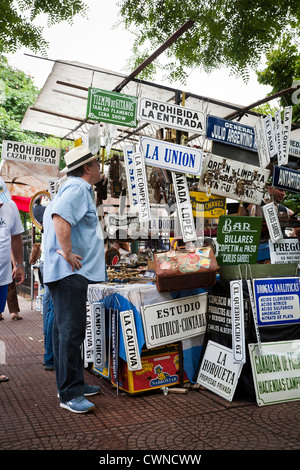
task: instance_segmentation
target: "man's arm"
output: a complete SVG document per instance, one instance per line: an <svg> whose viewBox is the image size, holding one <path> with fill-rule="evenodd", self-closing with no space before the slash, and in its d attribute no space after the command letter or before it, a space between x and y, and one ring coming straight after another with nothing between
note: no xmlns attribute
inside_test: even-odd
<svg viewBox="0 0 300 470"><path fill-rule="evenodd" d="M25 277L24 269L23 264L23 246L22 237L21 233L16 235L12 235L11 240L11 250L12 254L13 262L14 265L12 274L14 279L15 279L17 284L21 284L24 281Z"/></svg>
<svg viewBox="0 0 300 470"><path fill-rule="evenodd" d="M71 225L64 219L57 214L53 214L53 220L54 228L58 242L62 250L56 250L71 266L73 272L75 268L76 269L80 269L82 265L79 260L82 260L82 257L72 252L71 231Z"/></svg>

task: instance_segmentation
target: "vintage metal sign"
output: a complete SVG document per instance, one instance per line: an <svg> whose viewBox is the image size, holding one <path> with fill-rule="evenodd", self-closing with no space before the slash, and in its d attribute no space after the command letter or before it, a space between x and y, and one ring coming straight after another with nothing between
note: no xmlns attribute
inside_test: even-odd
<svg viewBox="0 0 300 470"><path fill-rule="evenodd" d="M128 195L130 204L131 211L132 210L138 211L138 198L136 181L135 176L135 171L133 155L136 151L135 146L133 145L125 145L123 148L124 161L126 174Z"/></svg>
<svg viewBox="0 0 300 470"><path fill-rule="evenodd" d="M206 329L206 319L207 293L197 295L163 302L150 305L142 306L142 317L147 348L152 348L200 335L205 333Z"/></svg>
<svg viewBox="0 0 300 470"><path fill-rule="evenodd" d="M89 129L87 137L88 143L88 145L87 145L90 150L92 154L97 154L101 146L101 133L100 124L96 123Z"/></svg>
<svg viewBox="0 0 300 470"><path fill-rule="evenodd" d="M283 146L282 131L282 126L281 113L279 110L275 112L275 116L274 131L276 141L277 149L277 157L278 163L279 165L283 165L285 163L284 160Z"/></svg>
<svg viewBox="0 0 300 470"><path fill-rule="evenodd" d="M197 238L192 210L186 176L180 173L172 172L172 178L176 201L177 207L177 211L181 229L183 240L185 242L195 241Z"/></svg>
<svg viewBox="0 0 300 470"><path fill-rule="evenodd" d="M284 108L284 115L282 127L282 140L283 160L283 164L287 164L288 162L289 150L290 134L292 119L292 106L288 106Z"/></svg>
<svg viewBox="0 0 300 470"><path fill-rule="evenodd" d="M274 203L273 202L262 206L262 210L267 224L271 241L275 242L280 239L284 237L283 236L280 224L276 207Z"/></svg>
<svg viewBox="0 0 300 470"><path fill-rule="evenodd" d="M257 256L262 224L262 217L236 216L229 216L220 216L217 233L218 251L217 260L219 265L231 265L247 263L248 264L255 264L257 260Z"/></svg>
<svg viewBox="0 0 300 470"><path fill-rule="evenodd" d="M264 128L266 139L266 140L268 151L270 158L277 154L277 147L274 130L273 125L272 117L269 115L264 118L263 117Z"/></svg>
<svg viewBox="0 0 300 470"><path fill-rule="evenodd" d="M144 156L146 165L148 165L166 169L180 173L199 175L202 167L202 152L197 149L151 138L143 137L140 140L141 149Z"/></svg>
<svg viewBox="0 0 300 470"><path fill-rule="evenodd" d="M84 355L85 363L93 362L94 341L93 328L93 319L91 307L91 303L87 302L86 307L86 330L84 342Z"/></svg>
<svg viewBox="0 0 300 470"><path fill-rule="evenodd" d="M141 359L139 351L138 343L135 324L134 315L132 310L128 310L126 311L121 311L120 314L121 327L122 329L124 343L126 356L128 370L131 371L141 370L142 368Z"/></svg>
<svg viewBox="0 0 300 470"><path fill-rule="evenodd" d="M267 143L264 122L262 117L261 117L254 126L255 137L257 145L258 156L261 168L266 168L270 161L270 157L268 148Z"/></svg>
<svg viewBox="0 0 300 470"><path fill-rule="evenodd" d="M42 146L37 145L29 143L25 143L12 141L3 140L2 147L2 153L1 158L4 160L9 160L17 162L48 165L51 166L59 166L61 149Z"/></svg>
<svg viewBox="0 0 300 470"><path fill-rule="evenodd" d="M88 91L88 98L86 114L86 118L90 119L128 127L137 127L137 103L138 99L137 97L90 87Z"/></svg>
<svg viewBox="0 0 300 470"><path fill-rule="evenodd" d="M284 238L273 243L270 239L269 244L271 264L281 264L298 263L300 268L300 241L296 238Z"/></svg>
<svg viewBox="0 0 300 470"><path fill-rule="evenodd" d="M145 222L151 219L151 215L150 208L147 182L145 163L144 158L140 151L133 154L134 165L135 171L135 177L137 189L138 203L139 219L141 222Z"/></svg>
<svg viewBox="0 0 300 470"><path fill-rule="evenodd" d="M232 401L243 365L243 364L234 364L232 350L222 345L209 340L207 345L196 382L202 385L206 388L227 400Z"/></svg>
<svg viewBox="0 0 300 470"><path fill-rule="evenodd" d="M205 114L201 111L188 108L170 103L166 103L147 98L141 98L139 101L138 114L141 121L149 122L155 124L157 124L163 127L167 127L197 134L203 134L205 131Z"/></svg>
<svg viewBox="0 0 300 470"><path fill-rule="evenodd" d="M299 277L283 277L279 278L267 278L253 279L253 293L255 301L258 325L263 326L291 324L300 322L300 298L300 288Z"/></svg>
<svg viewBox="0 0 300 470"><path fill-rule="evenodd" d="M199 182L198 188L200 191L238 200L255 204L260 205L264 194L270 171L265 169L261 169L256 166L241 163L241 162L221 157L216 155L211 154L205 156Z"/></svg>
<svg viewBox="0 0 300 470"><path fill-rule="evenodd" d="M289 152L289 154L293 156L300 157L300 141L298 140L290 139Z"/></svg>
<svg viewBox="0 0 300 470"><path fill-rule="evenodd" d="M93 324L94 336L94 349L93 353L94 361L94 366L97 368L101 368L105 366L106 362L106 346L105 323L105 308L102 302L92 302L91 305L92 314L94 322Z"/></svg>
<svg viewBox="0 0 300 470"><path fill-rule="evenodd" d="M294 170L288 168L274 165L273 178L272 184L277 188L285 190L291 192L300 193L300 171Z"/></svg>
<svg viewBox="0 0 300 470"><path fill-rule="evenodd" d="M232 339L233 361L235 363L240 363L242 364L246 362L245 339L244 314L243 287L241 278L240 279L230 281L231 314L232 316Z"/></svg>
<svg viewBox="0 0 300 470"><path fill-rule="evenodd" d="M263 343L263 356L260 351L257 344L248 344L252 371L256 395L257 404L260 406L293 401L300 399L299 375L300 363L300 340L293 340L291 341L284 341Z"/></svg>
<svg viewBox="0 0 300 470"><path fill-rule="evenodd" d="M255 151L257 150L255 140L255 136L253 127L247 126L243 124L208 115L207 118L207 129L206 134L207 138L216 141L235 146L249 150Z"/></svg>
<svg viewBox="0 0 300 470"><path fill-rule="evenodd" d="M213 195L208 196L207 194L197 191L191 191L190 194L190 199L192 207L193 215L195 217L214 218L218 218L222 215L226 215L226 198Z"/></svg>

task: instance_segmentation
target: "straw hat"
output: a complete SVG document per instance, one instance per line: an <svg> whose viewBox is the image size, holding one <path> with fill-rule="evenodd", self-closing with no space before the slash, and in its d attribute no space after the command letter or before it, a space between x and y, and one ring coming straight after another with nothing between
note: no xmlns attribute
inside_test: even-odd
<svg viewBox="0 0 300 470"><path fill-rule="evenodd" d="M82 145L72 149L72 150L66 153L64 159L65 159L66 167L60 172L62 173L66 173L83 165L96 158L91 152L89 148L83 145Z"/></svg>
<svg viewBox="0 0 300 470"><path fill-rule="evenodd" d="M0 204L2 204L10 201L11 200L11 196L9 191L8 190L6 185L2 177L0 177Z"/></svg>

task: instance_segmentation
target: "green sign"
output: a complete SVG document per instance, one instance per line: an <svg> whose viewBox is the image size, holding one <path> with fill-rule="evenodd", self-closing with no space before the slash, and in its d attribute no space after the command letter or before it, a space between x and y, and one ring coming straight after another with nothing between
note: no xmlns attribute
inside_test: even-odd
<svg viewBox="0 0 300 470"><path fill-rule="evenodd" d="M128 127L137 127L137 105L138 97L112 92L90 87L88 93L88 99L86 117L90 119Z"/></svg>
<svg viewBox="0 0 300 470"><path fill-rule="evenodd" d="M255 264L257 260L258 247L260 239L262 223L262 217L238 216L234 216L220 215L217 234L218 250L217 261L220 266L242 264Z"/></svg>

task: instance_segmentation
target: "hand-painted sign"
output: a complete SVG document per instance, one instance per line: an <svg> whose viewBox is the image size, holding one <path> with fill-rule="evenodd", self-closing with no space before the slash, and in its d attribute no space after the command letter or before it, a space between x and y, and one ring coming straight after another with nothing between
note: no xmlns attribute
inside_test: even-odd
<svg viewBox="0 0 300 470"><path fill-rule="evenodd" d="M207 116L207 129L206 134L207 138L216 141L250 150L257 151L255 140L254 130L252 127L242 124L222 119L217 117L211 116Z"/></svg>
<svg viewBox="0 0 300 470"><path fill-rule="evenodd" d="M299 374L300 364L300 340L293 340L291 341L284 341L263 343L263 354L261 354L257 344L248 344L251 365L254 382L257 403L259 406L300 400Z"/></svg>
<svg viewBox="0 0 300 470"><path fill-rule="evenodd" d="M258 325L263 326L291 324L300 322L300 288L299 277L293 277L289 278L285 277L279 278L267 278L253 279L253 292L255 301Z"/></svg>
<svg viewBox="0 0 300 470"><path fill-rule="evenodd" d="M255 264L257 260L257 256L262 224L262 217L236 216L229 216L220 216L217 234L218 250L217 261L220 266L240 264Z"/></svg>
<svg viewBox="0 0 300 470"><path fill-rule="evenodd" d="M275 242L283 238L283 236L278 216L277 210L275 204L272 202L261 207L265 218L269 233L271 241Z"/></svg>
<svg viewBox="0 0 300 470"><path fill-rule="evenodd" d="M37 145L29 143L25 143L10 141L3 140L2 147L2 154L1 156L3 160L9 160L17 162L36 164L40 164L54 166L59 166L61 149L55 148L51 148Z"/></svg>
<svg viewBox="0 0 300 470"><path fill-rule="evenodd" d="M152 123L157 124L163 127L167 127L197 134L203 134L205 131L205 116L203 112L170 103L165 103L155 100L147 98L141 98L139 101L139 105L138 112L140 120Z"/></svg>
<svg viewBox="0 0 300 470"><path fill-rule="evenodd" d="M281 264L298 263L300 268L300 241L296 238L283 238L273 243L270 239L269 244L271 264Z"/></svg>
<svg viewBox="0 0 300 470"><path fill-rule="evenodd" d="M209 340L207 345L196 382L213 392L227 400L232 401L234 394L243 365L244 364L235 364L233 361L233 355L232 350L222 345Z"/></svg>
<svg viewBox="0 0 300 470"><path fill-rule="evenodd" d="M272 184L277 188L285 190L291 192L300 193L300 172L297 170L293 170L289 168L274 165L273 180Z"/></svg>
<svg viewBox="0 0 300 470"><path fill-rule="evenodd" d="M137 97L90 87L88 91L88 100L86 114L87 119L104 122L129 127L137 127L137 103L138 99Z"/></svg>
<svg viewBox="0 0 300 470"><path fill-rule="evenodd" d="M142 317L147 348L151 349L158 346L167 344L200 335L205 333L206 329L206 319L207 293L197 295L144 306L142 308Z"/></svg>
<svg viewBox="0 0 300 470"><path fill-rule="evenodd" d="M191 241L195 241L197 238L192 210L186 176L180 173L172 172L172 180L176 199L177 211L181 229L183 240L186 243Z"/></svg>
<svg viewBox="0 0 300 470"><path fill-rule="evenodd" d="M191 191L190 194L190 199L192 207L193 215L195 217L214 218L218 218L222 215L226 215L226 198L213 195L208 196L208 195L199 191Z"/></svg>
<svg viewBox="0 0 300 470"><path fill-rule="evenodd" d="M122 330L128 369L130 371L142 370L141 358L139 351L138 343L133 311L128 309L127 311L120 311L120 319Z"/></svg>
<svg viewBox="0 0 300 470"><path fill-rule="evenodd" d="M200 150L193 148L155 139L146 137L142 137L140 140L141 149L144 156L146 165L148 165L166 169L180 173L199 175L202 167L202 153Z"/></svg>
<svg viewBox="0 0 300 470"><path fill-rule="evenodd" d="M221 157L213 154L205 155L202 171L200 175L198 188L200 191L234 199L260 205L264 194L270 171L265 169L261 169L256 166L245 164L234 160Z"/></svg>

